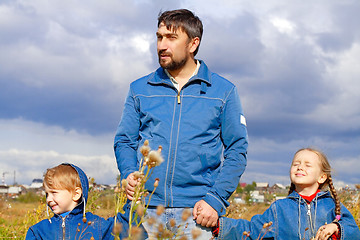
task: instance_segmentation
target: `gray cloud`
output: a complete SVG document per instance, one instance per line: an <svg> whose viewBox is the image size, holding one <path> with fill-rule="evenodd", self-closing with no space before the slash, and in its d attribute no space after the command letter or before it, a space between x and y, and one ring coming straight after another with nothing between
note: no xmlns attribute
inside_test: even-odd
<svg viewBox="0 0 360 240"><path fill-rule="evenodd" d="M5 133L0 136L2 163L0 171L15 169L23 171L23 182L41 174L48 162L54 164L73 159L102 181L112 182L116 166L112 151L112 139L122 111L124 101L130 82L154 70L157 66L155 30L159 11L181 8L189 8L195 11L203 21L205 30L198 57L204 60L211 69L237 84L247 119L250 141L248 167L243 179L262 181L286 181L291 156L299 147L316 146L327 152L333 161L339 182L354 184L360 180L347 161L356 165L360 155L357 144L360 139L360 110L357 105L360 100L359 67L360 41L358 28L360 4L355 0L343 2L335 1L322 1L312 2L294 1L290 4L283 1L223 1L221 5L216 1L180 1L176 2L139 0L135 1L123 1L90 2L85 5L79 1L52 1L33 0L29 1L1 1L0 6L0 100L0 126ZM106 170L98 174L90 167L96 162L103 163ZM20 158L27 158L26 168L21 166ZM56 137L56 144L50 144ZM21 135L16 129L22 129Z"/></svg>

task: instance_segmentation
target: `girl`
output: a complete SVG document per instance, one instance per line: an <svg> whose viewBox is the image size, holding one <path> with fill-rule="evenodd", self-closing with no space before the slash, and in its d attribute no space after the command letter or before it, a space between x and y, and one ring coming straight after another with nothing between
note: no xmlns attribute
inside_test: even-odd
<svg viewBox="0 0 360 240"><path fill-rule="evenodd" d="M219 218L218 229L217 239L278 239L290 240L295 239L304 240L347 239L351 240L360 239L360 233L359 228L350 212L340 203L333 184L331 174L331 168L325 155L317 150L310 148L307 148L298 150L294 156L290 170L291 185L288 197L285 199L275 201L262 215L256 215L249 221L241 219ZM323 191L327 187L330 191Z"/></svg>

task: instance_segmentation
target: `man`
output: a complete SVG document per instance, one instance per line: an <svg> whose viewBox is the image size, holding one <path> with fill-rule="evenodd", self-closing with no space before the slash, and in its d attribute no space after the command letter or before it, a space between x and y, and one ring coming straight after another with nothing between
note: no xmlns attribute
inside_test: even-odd
<svg viewBox="0 0 360 240"><path fill-rule="evenodd" d="M227 80L210 71L203 61L194 59L201 41L203 29L202 21L189 10L181 9L162 13L158 18L157 43L157 49L160 67L154 72L131 83L129 93L126 100L122 118L115 137L114 148L118 166L122 178L128 179L127 196L131 201L136 183L132 173L138 169L137 165L141 157L139 147L143 145L144 141L148 140L152 149L162 146L162 154L165 160L160 166L156 167L146 187L149 191L153 190L153 184L155 177L160 179L159 185L151 199L150 208L146 211L150 216L154 214L156 206L163 205L165 209L164 219L174 218L178 224L181 219L181 213L184 208L192 208L193 216L186 225L185 234L191 239L190 233L193 228L199 228L203 231L201 237L205 239L211 237L211 227L215 226L219 216L225 213L226 208L229 204L227 200L235 189L246 166L247 134L246 126L239 97L235 86ZM168 222L163 222L164 226L170 226ZM223 151L223 162L220 156ZM150 238L152 233L148 231Z"/></svg>

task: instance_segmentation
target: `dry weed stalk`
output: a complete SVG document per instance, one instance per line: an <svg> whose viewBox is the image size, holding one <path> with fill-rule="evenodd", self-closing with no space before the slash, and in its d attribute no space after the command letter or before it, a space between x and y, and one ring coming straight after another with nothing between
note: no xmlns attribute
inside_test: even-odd
<svg viewBox="0 0 360 240"><path fill-rule="evenodd" d="M134 177L136 181L138 181L131 203L129 218L129 232L128 239L138 239L142 234L140 226L145 220L145 214L150 202L151 198L157 187L159 183L159 179L155 179L154 186L154 190L150 194L145 188L145 184L149 179L152 174L155 167L160 165L164 160L161 155L162 146L159 146L157 150L151 150L148 140L146 140L143 145L140 149L141 154L143 155L141 159L138 171L134 172ZM119 233L120 233L117 220L117 213L124 213L123 207L125 206L127 199L125 190L127 183L126 179L123 179L118 185L116 190L115 201L115 212L114 235L115 239L119 239ZM145 199L149 195L146 204Z"/></svg>
<svg viewBox="0 0 360 240"><path fill-rule="evenodd" d="M273 223L271 221L269 222L264 224L262 229L259 234L257 239L255 240L263 240L263 239L268 232L272 231L271 227ZM244 240L248 239L249 236L250 238L250 232L244 231L242 236L242 240Z"/></svg>

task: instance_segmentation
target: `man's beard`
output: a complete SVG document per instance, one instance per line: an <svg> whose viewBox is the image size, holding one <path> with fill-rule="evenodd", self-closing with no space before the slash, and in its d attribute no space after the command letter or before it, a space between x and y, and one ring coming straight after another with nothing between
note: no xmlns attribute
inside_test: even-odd
<svg viewBox="0 0 360 240"><path fill-rule="evenodd" d="M161 67L169 71L179 70L180 69L185 66L186 62L187 62L187 58L185 57L179 61L174 61L171 54L169 56L171 60L171 61L167 63L161 61L161 57L160 56L163 52L164 51L160 51L158 54L158 60Z"/></svg>

